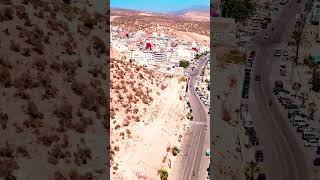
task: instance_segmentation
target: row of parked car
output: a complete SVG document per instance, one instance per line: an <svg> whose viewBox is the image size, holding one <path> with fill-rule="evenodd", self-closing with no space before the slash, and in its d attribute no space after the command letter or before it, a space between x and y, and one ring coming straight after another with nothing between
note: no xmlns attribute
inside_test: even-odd
<svg viewBox="0 0 320 180"><path fill-rule="evenodd" d="M242 91L242 98L244 99L248 99L249 95L249 91L251 75L251 71L253 66L253 62L255 58L255 51L251 51L251 52L248 58L246 63L245 64L245 72L243 84Z"/></svg>
<svg viewBox="0 0 320 180"><path fill-rule="evenodd" d="M273 90L274 95L276 96L280 104L286 109L288 114L287 115L290 122L292 126L296 128L297 133L301 133L302 135L301 136L304 142L304 146L307 147L316 147L317 149L316 153L320 155L320 130L315 128L311 127L309 121L309 117L304 111L295 101L289 91L283 88L283 85L281 81L276 81L275 86ZM320 159L318 158L314 160L314 165L316 166L320 166Z"/></svg>

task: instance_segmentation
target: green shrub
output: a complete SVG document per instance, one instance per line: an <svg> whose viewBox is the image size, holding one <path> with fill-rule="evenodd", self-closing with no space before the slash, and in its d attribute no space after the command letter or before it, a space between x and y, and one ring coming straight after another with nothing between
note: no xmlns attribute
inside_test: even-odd
<svg viewBox="0 0 320 180"><path fill-rule="evenodd" d="M176 156L180 151L178 147L176 146L175 145L172 149L172 152L173 156Z"/></svg>
<svg viewBox="0 0 320 180"><path fill-rule="evenodd" d="M158 172L160 175L160 179L163 180L167 180L169 175L167 171L163 169L159 169L161 170L158 170Z"/></svg>

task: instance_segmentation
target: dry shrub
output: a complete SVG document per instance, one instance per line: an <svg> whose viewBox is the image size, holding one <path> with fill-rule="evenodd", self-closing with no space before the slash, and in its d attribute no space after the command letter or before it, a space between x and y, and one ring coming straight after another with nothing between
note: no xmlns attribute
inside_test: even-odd
<svg viewBox="0 0 320 180"><path fill-rule="evenodd" d="M14 157L13 152L14 154L14 148L13 150L12 145L9 145L8 141L7 143L6 141L5 146L1 147L0 150L0 157L5 158L12 158Z"/></svg>
<svg viewBox="0 0 320 180"><path fill-rule="evenodd" d="M41 58L36 58L34 61L33 66L39 71L44 71L45 70L47 65L47 61L45 59Z"/></svg>
<svg viewBox="0 0 320 180"><path fill-rule="evenodd" d="M104 41L100 38L96 36L94 36L93 39L93 47L96 51L98 54L102 54L106 53L106 46Z"/></svg>
<svg viewBox="0 0 320 180"><path fill-rule="evenodd" d="M66 177L61 173L58 171L57 170L54 174L54 180L67 180L67 177Z"/></svg>
<svg viewBox="0 0 320 180"><path fill-rule="evenodd" d="M11 86L12 85L12 81L11 74L8 68L4 67L1 67L0 65L0 84L5 87L6 87L6 88Z"/></svg>
<svg viewBox="0 0 320 180"><path fill-rule="evenodd" d="M8 117L7 113L0 112L0 124L2 129L6 129L7 127Z"/></svg>
<svg viewBox="0 0 320 180"><path fill-rule="evenodd" d="M237 78L235 76L231 76L230 78L229 76L229 88L232 88L236 86L237 84Z"/></svg>
<svg viewBox="0 0 320 180"><path fill-rule="evenodd" d="M4 59L6 58L0 57L0 65L6 68L12 69L12 65L8 59L9 58Z"/></svg>
<svg viewBox="0 0 320 180"><path fill-rule="evenodd" d="M20 153L22 157L25 158L27 157L28 159L30 156L30 155L26 147L24 146L18 146L16 149L16 151L19 155Z"/></svg>
<svg viewBox="0 0 320 180"><path fill-rule="evenodd" d="M27 106L27 110L26 112L30 117L35 119L40 118L38 119L43 119L44 117L43 113L41 113L38 109L38 108L34 102L30 101L29 101Z"/></svg>
<svg viewBox="0 0 320 180"><path fill-rule="evenodd" d="M19 169L18 163L13 159L11 157L10 159L4 158L5 159L0 159L0 177L1 177L7 180L9 179L12 180L16 178L12 175L13 171Z"/></svg>
<svg viewBox="0 0 320 180"><path fill-rule="evenodd" d="M42 142L43 145L48 146L52 146L50 145L54 142L58 142L60 139L60 137L59 136L55 134L56 135L47 135L41 136L37 138L40 142Z"/></svg>
<svg viewBox="0 0 320 180"><path fill-rule="evenodd" d="M10 0L0 0L0 4L7 5L12 5L12 1Z"/></svg>
<svg viewBox="0 0 320 180"><path fill-rule="evenodd" d="M98 99L97 95L95 93L88 89L89 90L86 90L82 97L80 105L81 107L90 111L94 111L95 112L99 110L98 107L99 109L98 102L99 102Z"/></svg>
<svg viewBox="0 0 320 180"><path fill-rule="evenodd" d="M231 119L231 115L229 111L225 108L223 108L222 113L222 120L226 121L230 121Z"/></svg>
<svg viewBox="0 0 320 180"><path fill-rule="evenodd" d="M80 96L83 95L84 91L87 89L87 85L83 82L75 80L74 80L71 85L71 88L75 94Z"/></svg>
<svg viewBox="0 0 320 180"><path fill-rule="evenodd" d="M77 148L77 152L74 152L74 162L79 166L83 164L87 164L87 159L91 159L92 158L91 154L91 150L88 148L80 148L78 144Z"/></svg>
<svg viewBox="0 0 320 180"><path fill-rule="evenodd" d="M14 82L14 86L17 88L23 89L27 89L35 87L35 84L33 80L33 76L32 78L31 75L29 71L26 71L24 72L17 77Z"/></svg>
<svg viewBox="0 0 320 180"><path fill-rule="evenodd" d="M85 133L88 126L93 124L93 120L91 118L87 117L81 117L79 121L80 122L75 123L73 127L74 127L74 131L75 130L79 133Z"/></svg>
<svg viewBox="0 0 320 180"><path fill-rule="evenodd" d="M20 52L20 45L16 42L14 40L10 40L10 50L11 50L15 52Z"/></svg>
<svg viewBox="0 0 320 180"><path fill-rule="evenodd" d="M28 57L30 56L30 49L28 48L24 48L22 54L23 56Z"/></svg>
<svg viewBox="0 0 320 180"><path fill-rule="evenodd" d="M33 118L24 120L23 125L25 126L23 127L30 128L38 128L43 127L43 122L38 119L31 119Z"/></svg>
<svg viewBox="0 0 320 180"><path fill-rule="evenodd" d="M65 119L71 119L72 117L72 113L73 109L72 105L68 102L65 102L62 104L57 108L56 109L55 111L54 109L54 113L58 118Z"/></svg>
<svg viewBox="0 0 320 180"><path fill-rule="evenodd" d="M28 15L27 15L25 7L21 5L17 5L19 6L16 6L16 14L18 18L22 20L22 19L26 19L24 20L28 19Z"/></svg>
<svg viewBox="0 0 320 180"><path fill-rule="evenodd" d="M14 97L18 97L25 100L29 100L30 99L30 95L28 93L21 89L17 89L16 94L15 92Z"/></svg>
<svg viewBox="0 0 320 180"><path fill-rule="evenodd" d="M8 21L13 19L13 16L14 12L12 8L8 7L5 7L1 9L0 12L0 22L4 21Z"/></svg>
<svg viewBox="0 0 320 180"><path fill-rule="evenodd" d="M85 11L81 12L81 14L79 20L82 21L84 26L90 29L93 29L94 28L94 24L95 25L98 23L94 20L96 19L91 18L91 16L88 12Z"/></svg>
<svg viewBox="0 0 320 180"><path fill-rule="evenodd" d="M56 61L54 61L50 64L50 68L54 70L55 72L60 73L61 71L61 66L63 66Z"/></svg>

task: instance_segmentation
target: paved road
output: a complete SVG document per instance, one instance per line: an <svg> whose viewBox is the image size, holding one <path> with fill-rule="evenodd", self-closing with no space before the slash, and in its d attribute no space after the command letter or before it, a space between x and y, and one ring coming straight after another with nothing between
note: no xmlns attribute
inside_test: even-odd
<svg viewBox="0 0 320 180"><path fill-rule="evenodd" d="M273 46L286 41L290 35L288 31L293 28L295 21L295 15L303 6L303 2L299 5L293 0L287 5L291 8L285 8L279 15L279 19L275 20L273 25L275 29L270 40L264 40L261 35L256 39L252 48L256 50L257 55L256 60L256 66L254 70L256 73L262 75L261 82L253 83L253 95L249 103L249 109L255 119L255 125L262 149L263 149L265 156L264 169L268 179L275 180L309 180L309 168L306 160L304 156L302 148L292 131L290 129L288 121L285 114L275 105L269 106L269 99L273 98L272 93L272 86L274 82L274 78L271 78L272 58L274 50ZM271 100L275 102L276 98Z"/></svg>
<svg viewBox="0 0 320 180"><path fill-rule="evenodd" d="M201 156L203 156L204 150L204 143L206 132L205 126L207 122L207 115L203 105L196 93L194 86L195 82L195 77L199 75L201 72L204 62L205 61L201 60L198 65L190 75L189 90L189 100L191 105L194 121L197 121L201 123L194 123L191 125L190 132L189 136L185 138L182 147L183 158L181 160L180 166L177 171L179 174L176 175L176 180L196 180L201 179L206 177L199 177L199 170L201 162Z"/></svg>

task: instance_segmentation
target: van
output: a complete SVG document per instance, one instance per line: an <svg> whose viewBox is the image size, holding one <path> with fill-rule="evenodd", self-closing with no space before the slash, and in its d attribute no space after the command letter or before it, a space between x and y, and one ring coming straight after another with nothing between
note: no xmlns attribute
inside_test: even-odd
<svg viewBox="0 0 320 180"><path fill-rule="evenodd" d="M315 132L317 131L304 130L303 134L302 135L302 139L306 140L313 139L319 139L319 133Z"/></svg>

